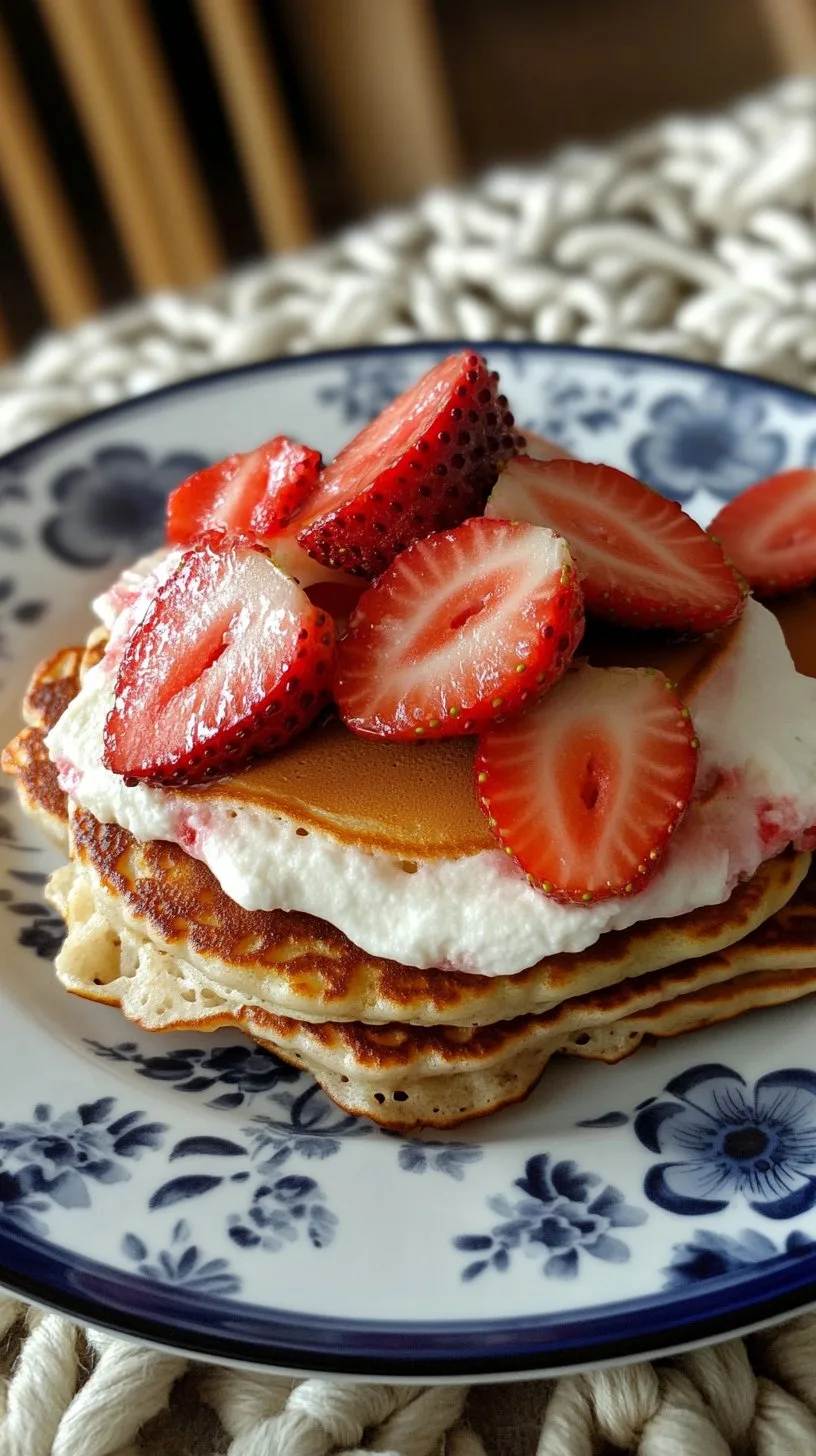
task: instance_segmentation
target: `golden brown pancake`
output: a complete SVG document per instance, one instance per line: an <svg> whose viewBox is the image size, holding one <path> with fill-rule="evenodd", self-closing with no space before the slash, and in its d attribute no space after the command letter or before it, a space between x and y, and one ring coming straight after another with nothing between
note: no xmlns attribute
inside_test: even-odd
<svg viewBox="0 0 816 1456"><path fill-rule="evenodd" d="M789 852L767 863L723 905L605 935L585 953L555 956L516 976L486 978L437 970L423 971L364 954L327 921L293 912L245 912L226 896L205 866L166 842L138 843L125 831L78 810L71 821L71 864L55 876L49 893L70 926L57 971L68 990L119 1006L131 1020L152 1030L236 1025L292 1063L309 1069L342 1107L372 1115L389 1126L452 1125L525 1096L555 1051L610 1060L627 1054L646 1036L669 1035L812 990L816 942L816 892L807 871L810 857ZM493 845L473 795L471 741L389 747L356 740L335 722L299 740L276 758L186 795L230 798L286 816L345 840L406 858L473 853ZM53 829L64 825L65 803L41 739L77 689L78 676L104 649L104 632L95 632L89 652L69 648L40 667L25 702L29 726L6 750L2 765L16 777L24 805ZM712 670L736 628L698 643L648 643L648 658L689 692ZM806 593L777 609L798 667L816 674L816 598ZM644 662L645 637L631 643L619 634L612 649L598 639L586 644L591 660Z"/></svg>
<svg viewBox="0 0 816 1456"><path fill-rule="evenodd" d="M71 859L83 872L104 915L121 916L130 929L237 998L307 1020L403 1021L421 1025L481 1025L550 1007L563 999L714 951L745 936L787 902L807 871L810 856L789 851L763 864L752 879L738 886L725 905L703 907L672 919L640 922L626 930L607 933L584 952L556 954L517 974L491 978L439 969L423 970L366 954L330 923L299 912L243 910L226 895L209 869L174 845L159 841L141 843L119 826L103 825L81 809L71 817Z"/></svg>
<svg viewBox="0 0 816 1456"><path fill-rule="evenodd" d="M387 1127L452 1126L521 1099L535 1084L556 1051L613 1062L633 1052L645 1035L665 1036L734 1016L759 1005L771 1005L805 995L816 987L814 956L816 917L816 873L808 874L789 903L749 935L727 949L569 999L540 1015L523 1015L481 1027L372 1025L357 1021L312 1023L230 996L221 983L201 976L180 954L166 951L130 927L114 899L107 916L100 912L99 898L84 872L75 863L56 873L52 892L69 925L69 936L58 960L59 978L73 992L121 1009L130 1020L150 1031L237 1027L286 1060L309 1071L342 1108L367 1114Z"/></svg>

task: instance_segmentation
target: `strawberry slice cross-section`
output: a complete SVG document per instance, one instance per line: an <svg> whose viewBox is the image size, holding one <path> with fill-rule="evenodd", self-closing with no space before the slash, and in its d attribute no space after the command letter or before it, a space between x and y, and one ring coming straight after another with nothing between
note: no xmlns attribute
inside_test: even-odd
<svg viewBox="0 0 816 1456"><path fill-rule="evenodd" d="M334 640L331 618L311 604L299 586L277 568L259 546L213 532L184 555L173 573L163 582L127 643L119 668L114 703L105 725L104 764L131 784L142 781L168 786L192 783L237 769L252 757L278 749L309 724L329 699Z"/></svg>
<svg viewBox="0 0 816 1456"><path fill-rule="evenodd" d="M285 436L277 436L251 451L235 454L190 476L171 493L167 506L167 540L172 545L186 545L210 529L226 529L269 537L284 529L303 507L317 486L321 461L320 453Z"/></svg>
<svg viewBox="0 0 816 1456"><path fill-rule="evenodd" d="M633 895L646 886L686 809L693 791L699 747L689 713L663 674L651 669L581 667L571 669L542 702L520 717L491 730L480 738L476 760L477 793L494 833L536 886L558 901L587 904L612 897Z"/></svg>
<svg viewBox="0 0 816 1456"><path fill-rule="evenodd" d="M476 732L535 701L562 674L582 634L583 613L580 589L567 544L552 532L525 524L472 518L450 532L437 533L411 546L364 592L351 615L349 629L338 645L334 694L342 719L359 735L393 739L438 738Z"/></svg>
<svg viewBox="0 0 816 1456"><path fill-rule="evenodd" d="M465 350L440 362L368 424L322 472L320 486L298 525L298 540L312 555L326 565L343 568L364 576L375 576L414 540L457 525L469 516L480 514L501 466L523 444L504 396L498 393L498 377L477 354Z"/></svg>
<svg viewBox="0 0 816 1456"><path fill-rule="evenodd" d="M746 489L720 509L710 528L732 561L759 596L770 597L794 591L816 581L816 468L803 468L781 472Z"/></svg>
<svg viewBox="0 0 816 1456"><path fill-rule="evenodd" d="M539 460L520 455L507 463L485 508L486 516L525 520L548 526L568 539L581 577L587 612L625 626L699 633L713 631L738 617L744 605L745 589L720 547L676 502L667 499L633 477L612 467L569 459Z"/></svg>

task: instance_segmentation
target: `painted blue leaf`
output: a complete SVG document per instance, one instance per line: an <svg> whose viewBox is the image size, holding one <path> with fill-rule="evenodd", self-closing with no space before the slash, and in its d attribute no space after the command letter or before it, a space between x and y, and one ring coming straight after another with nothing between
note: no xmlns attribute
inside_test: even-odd
<svg viewBox="0 0 816 1456"><path fill-rule="evenodd" d="M576 1125L580 1127L601 1129L619 1127L627 1124L629 1120L628 1114L621 1111L612 1111L596 1118L580 1120Z"/></svg>
<svg viewBox="0 0 816 1456"><path fill-rule="evenodd" d="M242 1105L244 1101L244 1094L240 1092L222 1094L210 1100L208 1105L219 1110L227 1110L236 1108Z"/></svg>
<svg viewBox="0 0 816 1456"><path fill-rule="evenodd" d="M509 1266L510 1257L507 1248L499 1248L493 1253L491 1261L495 1269L503 1273Z"/></svg>
<svg viewBox="0 0 816 1456"><path fill-rule="evenodd" d="M579 1264L577 1251L573 1248L567 1252L551 1256L544 1265L543 1271L546 1276L564 1279L573 1279L577 1276Z"/></svg>
<svg viewBox="0 0 816 1456"><path fill-rule="evenodd" d="M462 1235L457 1237L453 1241L454 1247L463 1251L469 1251L473 1252L490 1249L494 1241L492 1237L485 1235Z"/></svg>
<svg viewBox="0 0 816 1456"><path fill-rule="evenodd" d="M170 1181L158 1188L150 1198L148 1206L152 1209L164 1208L181 1201L197 1197L219 1186L224 1180L220 1176L197 1175L187 1175Z"/></svg>
<svg viewBox="0 0 816 1456"><path fill-rule="evenodd" d="M64 1208L88 1208L91 1202L87 1187L83 1179L73 1170L66 1170L49 1182L47 1186L49 1195L57 1204Z"/></svg>
<svg viewBox="0 0 816 1456"><path fill-rule="evenodd" d="M481 1260L473 1263L467 1266L462 1272L461 1277L463 1281L468 1282L479 1276L483 1271L489 1267L488 1260Z"/></svg>
<svg viewBox="0 0 816 1456"><path fill-rule="evenodd" d="M115 1105L115 1097L106 1097L89 1104L79 1105L78 1112L83 1125L99 1122L106 1122Z"/></svg>
<svg viewBox="0 0 816 1456"><path fill-rule="evenodd" d="M189 1273L194 1268L198 1258L198 1250L196 1245L190 1245L184 1252L178 1262L178 1273L183 1276Z"/></svg>
<svg viewBox="0 0 816 1456"><path fill-rule="evenodd" d="M419 1144L405 1143L400 1147L398 1155L398 1162L401 1169L408 1172L425 1172L427 1167L427 1151Z"/></svg>
<svg viewBox="0 0 816 1456"><path fill-rule="evenodd" d="M202 1075L198 1075L183 1083L179 1084L177 1090L188 1093L196 1093L210 1089L217 1083L217 1078Z"/></svg>
<svg viewBox="0 0 816 1456"><path fill-rule="evenodd" d="M144 1260L147 1256L147 1247L137 1236L132 1233L128 1232L123 1237L121 1244L122 1249L125 1256L137 1262Z"/></svg>
<svg viewBox="0 0 816 1456"><path fill-rule="evenodd" d="M261 1243L260 1236L244 1226L233 1226L228 1231L229 1236L239 1247L246 1248L255 1247Z"/></svg>
<svg viewBox="0 0 816 1456"><path fill-rule="evenodd" d="M43 885L46 881L48 877L44 872L34 871L27 871L16 869L9 870L9 875L21 883L29 885Z"/></svg>
<svg viewBox="0 0 816 1456"><path fill-rule="evenodd" d="M161 1146L163 1136L168 1129L166 1124L160 1123L153 1123L137 1126L116 1141L116 1151L120 1156L139 1158L145 1149L155 1149Z"/></svg>
<svg viewBox="0 0 816 1456"><path fill-rule="evenodd" d="M596 1257L610 1262L619 1263L627 1262L630 1257L630 1252L628 1247L623 1241L608 1234L602 1234L592 1243L585 1245L587 1252Z"/></svg>
<svg viewBox="0 0 816 1456"><path fill-rule="evenodd" d="M234 1156L247 1156L245 1147L227 1139L214 1136L200 1135L181 1140L173 1149L170 1155L170 1161L183 1157L193 1155Z"/></svg>

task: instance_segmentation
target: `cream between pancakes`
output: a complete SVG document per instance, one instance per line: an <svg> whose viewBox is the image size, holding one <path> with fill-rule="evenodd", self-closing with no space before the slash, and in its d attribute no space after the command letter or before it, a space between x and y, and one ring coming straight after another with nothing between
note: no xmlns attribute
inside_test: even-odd
<svg viewBox="0 0 816 1456"><path fill-rule="evenodd" d="M102 764L103 728L112 703L116 661L110 655L147 607L152 584L138 590L138 568L115 620L112 593L99 600L98 613L112 633L109 653L87 674L82 689L46 739L66 793L99 820L118 824L142 840L168 839L207 864L226 893L245 909L299 910L331 922L366 952L421 968L442 967L488 976L516 973L551 954L584 950L603 933L648 919L673 916L726 900L736 884L789 843L812 849L816 833L816 682L796 672L776 618L756 601L749 600L730 649L688 699L701 745L696 794L654 879L640 895L587 906L560 906L535 889L501 850L419 862L414 874L386 854L347 846L323 831L300 833L296 822L225 799L197 803L195 794L140 785L129 788ZM152 590L169 568L166 560L155 566Z"/></svg>

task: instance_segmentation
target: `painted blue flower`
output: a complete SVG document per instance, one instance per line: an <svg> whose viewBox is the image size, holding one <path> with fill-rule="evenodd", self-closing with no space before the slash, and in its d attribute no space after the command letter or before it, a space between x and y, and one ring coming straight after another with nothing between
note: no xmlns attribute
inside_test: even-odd
<svg viewBox="0 0 816 1456"><path fill-rule="evenodd" d="M638 476L667 495L682 500L702 488L724 498L781 468L787 450L783 434L765 427L767 408L753 391L725 383L715 383L699 399L676 394L663 397L649 410L653 428L636 440L631 449L633 468Z"/></svg>
<svg viewBox="0 0 816 1456"><path fill-rule="evenodd" d="M233 1109L252 1101L256 1096L269 1093L280 1086L299 1082L303 1076L298 1070L278 1061L274 1056L256 1045L238 1044L209 1048L187 1047L156 1055L144 1053L136 1042L121 1042L111 1046L86 1038L86 1043L102 1058L135 1065L139 1076L172 1084L178 1092L204 1093L220 1086L230 1089L208 1099L206 1105L221 1109Z"/></svg>
<svg viewBox="0 0 816 1456"><path fill-rule="evenodd" d="M259 1172L267 1176L296 1153L308 1159L322 1159L340 1152L342 1138L367 1136L374 1130L371 1124L357 1117L341 1113L316 1084L312 1083L299 1096L287 1091L275 1092L275 1101L287 1111L288 1117L284 1119L259 1114L243 1131L250 1139L251 1153Z"/></svg>
<svg viewBox="0 0 816 1456"><path fill-rule="evenodd" d="M148 1248L142 1239L130 1232L124 1235L121 1245L124 1255L136 1264L136 1271L139 1275L156 1283L167 1285L212 1297L231 1297L241 1292L242 1281L231 1269L228 1261L224 1258L205 1259L197 1245L190 1242L192 1232L186 1220L179 1220L172 1230L170 1246L151 1259Z"/></svg>
<svg viewBox="0 0 816 1456"><path fill-rule="evenodd" d="M473 1144L414 1139L400 1139L398 1158L399 1167L406 1172L423 1174L427 1171L441 1172L458 1181L464 1179L464 1169L468 1164L481 1160L485 1154L483 1148Z"/></svg>
<svg viewBox="0 0 816 1456"><path fill-rule="evenodd" d="M97 450L88 464L73 466L61 472L51 484L51 496L60 509L45 520L41 532L46 547L63 562L73 566L89 568L104 565L119 557L130 560L161 544L166 497L184 478L208 464L205 458L192 452L177 452L153 461L143 449L126 445L113 445Z"/></svg>
<svg viewBox="0 0 816 1456"><path fill-rule="evenodd" d="M514 1181L526 1196L514 1201L501 1196L488 1199L488 1206L504 1219L487 1234L459 1236L453 1240L455 1248L480 1255L461 1272L463 1280L470 1281L489 1267L501 1272L509 1268L511 1253L521 1248L528 1257L542 1261L541 1270L546 1277L574 1278L578 1272L580 1251L602 1260L621 1263L630 1259L629 1245L609 1232L612 1228L640 1226L647 1218L646 1211L626 1205L623 1194L594 1174L580 1172L573 1161L553 1162L547 1153L531 1157L525 1165L525 1176Z"/></svg>
<svg viewBox="0 0 816 1456"><path fill-rule="evenodd" d="M643 1187L650 1200L673 1213L698 1216L726 1209L734 1195L744 1196L753 1210L773 1219L790 1219L816 1206L816 1074L801 1068L773 1072L758 1080L752 1092L740 1074L718 1063L693 1067L668 1083L665 1090L672 1100L655 1100L639 1110L634 1123L636 1135L649 1150L670 1158L649 1168Z"/></svg>
<svg viewBox="0 0 816 1456"><path fill-rule="evenodd" d="M816 1242L799 1230L791 1231L780 1249L765 1234L749 1229L734 1237L705 1230L696 1230L690 1241L674 1246L672 1264L664 1271L667 1287L685 1287L710 1279L741 1271L756 1265L816 1252Z"/></svg>
<svg viewBox="0 0 816 1456"><path fill-rule="evenodd" d="M580 379L558 376L555 385L549 385L545 390L544 410L541 420L528 422L528 427L559 443L566 449L578 449L587 434L596 435L619 428L622 417L636 405L637 393L631 388L606 385L589 385Z"/></svg>
<svg viewBox="0 0 816 1456"><path fill-rule="evenodd" d="M228 1218L228 1236L241 1247L260 1247L273 1252L295 1241L302 1227L315 1248L322 1248L332 1241L338 1222L337 1218L326 1205L324 1194L315 1180L304 1175L289 1175L256 1187L246 1216L232 1215Z"/></svg>
<svg viewBox="0 0 816 1456"><path fill-rule="evenodd" d="M107 1097L55 1116L48 1104L37 1105L31 1123L0 1123L0 1203L5 1217L31 1226L27 1213L40 1214L53 1202L64 1208L87 1208L91 1201L88 1181L105 1184L126 1181L131 1176L120 1160L140 1157L144 1150L160 1148L166 1128L165 1124L145 1122L141 1111L115 1117L116 1098Z"/></svg>
<svg viewBox="0 0 816 1456"><path fill-rule="evenodd" d="M369 360L350 359L343 367L343 377L338 385L321 387L317 392L318 401L322 404L340 406L346 422L364 424L370 421L398 396L416 376L401 358L385 351Z"/></svg>

